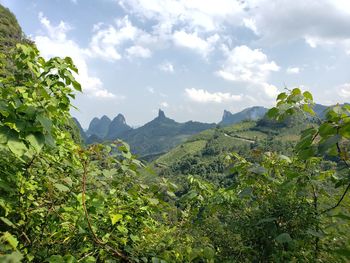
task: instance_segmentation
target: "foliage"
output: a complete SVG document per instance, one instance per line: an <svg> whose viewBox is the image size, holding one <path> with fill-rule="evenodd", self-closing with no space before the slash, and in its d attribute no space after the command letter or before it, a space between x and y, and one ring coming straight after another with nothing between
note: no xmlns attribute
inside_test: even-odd
<svg viewBox="0 0 350 263"><path fill-rule="evenodd" d="M0 77L0 234L0 262L231 262L347 262L350 257L349 222L350 218L348 193L350 186L349 171L350 107L337 105L328 109L323 120L314 114L312 94L296 89L280 94L277 99L277 105L268 112L269 117L282 121L292 116L306 124L297 143L296 131L284 125L270 133L271 127L248 122L233 126L205 131L160 159L165 163L157 163L166 179L155 174L132 154L128 145L119 140L107 145L96 144L86 147L82 145L79 130L70 116L71 101L81 88L74 77L78 72L70 58L55 58L44 60L34 46L18 44L9 63L16 68L11 73ZM161 127L157 132L163 134L174 122L161 116L151 130ZM180 187L174 184L176 179Z"/></svg>
<svg viewBox="0 0 350 263"><path fill-rule="evenodd" d="M70 59L53 58L47 61L38 55L38 51L31 46L18 45L18 53L14 58L17 69L15 75L1 79L0 117L0 133L2 158L0 164L1 177L0 182L0 256L2 261L9 262L27 261L46 262L89 262L114 260L119 261L139 261L146 262L164 260L183 262L201 258L210 260L205 244L185 234L175 226L187 220L164 200L174 195L165 183L146 184L138 174L142 164L131 154L128 146L120 141L111 146L93 145L85 149L78 143L70 125L72 121L69 112L71 105L70 99L75 97L74 90L80 91L80 86L73 77L77 70ZM161 191L160 186L168 190Z"/></svg>
<svg viewBox="0 0 350 263"><path fill-rule="evenodd" d="M11 12L11 11L4 7L0 3L0 77L4 77L7 75L13 74L15 67L12 61L11 56L13 55L14 49L17 43L23 43L32 44L29 40L24 37L22 30L19 25L15 16Z"/></svg>

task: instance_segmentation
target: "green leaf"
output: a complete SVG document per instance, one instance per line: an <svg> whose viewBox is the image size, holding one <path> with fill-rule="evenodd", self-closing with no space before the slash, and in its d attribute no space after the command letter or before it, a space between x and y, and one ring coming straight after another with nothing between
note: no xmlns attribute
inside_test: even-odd
<svg viewBox="0 0 350 263"><path fill-rule="evenodd" d="M267 112L267 116L272 119L275 119L278 115L279 114L279 110L275 107L273 108L272 108Z"/></svg>
<svg viewBox="0 0 350 263"><path fill-rule="evenodd" d="M294 88L291 93L291 95L297 96L295 95L301 95L301 90L298 88Z"/></svg>
<svg viewBox="0 0 350 263"><path fill-rule="evenodd" d="M308 228L307 233L315 237L322 238L324 237L324 234L318 231L312 230L313 229L309 229Z"/></svg>
<svg viewBox="0 0 350 263"><path fill-rule="evenodd" d="M4 217L0 217L1 222L2 221L7 225L11 227L15 228L15 225L8 219Z"/></svg>
<svg viewBox="0 0 350 263"><path fill-rule="evenodd" d="M306 99L310 101L313 101L313 97L311 93L307 91L306 90L303 94L303 95L305 98Z"/></svg>
<svg viewBox="0 0 350 263"><path fill-rule="evenodd" d="M0 144L6 144L8 140L7 134L3 133L0 131Z"/></svg>
<svg viewBox="0 0 350 263"><path fill-rule="evenodd" d="M282 244L284 243L288 243L292 241L292 239L288 233L283 233L279 235L274 239L277 241L277 242Z"/></svg>
<svg viewBox="0 0 350 263"><path fill-rule="evenodd" d="M65 261L63 257L59 255L52 255L48 260L49 263L65 263Z"/></svg>
<svg viewBox="0 0 350 263"><path fill-rule="evenodd" d="M35 151L40 152L43 146L44 146L45 138L43 134L39 133L33 133L35 134L30 134L26 136L26 139L35 150Z"/></svg>
<svg viewBox="0 0 350 263"><path fill-rule="evenodd" d="M277 102L279 100L283 100L287 98L289 96L284 92L282 93L280 93L277 98Z"/></svg>
<svg viewBox="0 0 350 263"><path fill-rule="evenodd" d="M40 115L36 117L36 118L44 128L46 131L50 132L52 127L52 121L49 119L43 116Z"/></svg>
<svg viewBox="0 0 350 263"><path fill-rule="evenodd" d="M335 135L330 137L323 142L319 145L319 152L324 153L331 149L333 147L340 141L341 137L339 134L337 134Z"/></svg>
<svg viewBox="0 0 350 263"><path fill-rule="evenodd" d="M319 128L319 132L320 136L325 137L332 135L334 135L336 133L336 129L331 124L327 123L323 123Z"/></svg>
<svg viewBox="0 0 350 263"><path fill-rule="evenodd" d="M114 225L123 218L123 215L121 214L114 214L110 215L110 216L112 224L113 225Z"/></svg>
<svg viewBox="0 0 350 263"><path fill-rule="evenodd" d="M15 251L10 254L2 255L0 255L0 262L13 263L18 263L22 262L23 256L20 252L16 251Z"/></svg>
<svg viewBox="0 0 350 263"><path fill-rule="evenodd" d="M305 104L303 104L302 108L304 112L308 113L312 116L316 115L315 114L315 113L309 105Z"/></svg>
<svg viewBox="0 0 350 263"><path fill-rule="evenodd" d="M17 138L10 138L7 143L7 145L11 151L12 152L18 157L22 157L28 150L28 149L24 142Z"/></svg>
<svg viewBox="0 0 350 263"><path fill-rule="evenodd" d="M59 191L63 192L66 192L70 190L68 187L64 185L59 183L55 183L54 185L56 189L57 188Z"/></svg>
<svg viewBox="0 0 350 263"><path fill-rule="evenodd" d="M154 198L148 198L149 202L153 205L158 205L159 204L159 200Z"/></svg>
<svg viewBox="0 0 350 263"><path fill-rule="evenodd" d="M348 139L350 139L350 123L346 123L343 127L340 128L339 133L344 137Z"/></svg>
<svg viewBox="0 0 350 263"><path fill-rule="evenodd" d="M16 249L18 244L18 240L10 233L9 232L5 232L1 238L3 240L8 242L13 249Z"/></svg>
<svg viewBox="0 0 350 263"><path fill-rule="evenodd" d="M128 233L128 229L126 227L119 225L118 224L117 229L123 234L127 234Z"/></svg>
<svg viewBox="0 0 350 263"><path fill-rule="evenodd" d="M81 85L77 82L75 81L73 81L72 84L75 90L79 91L80 93L82 90Z"/></svg>

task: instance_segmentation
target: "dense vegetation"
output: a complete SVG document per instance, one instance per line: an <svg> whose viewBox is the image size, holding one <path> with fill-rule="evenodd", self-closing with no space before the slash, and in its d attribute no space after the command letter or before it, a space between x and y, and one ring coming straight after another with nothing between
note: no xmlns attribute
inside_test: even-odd
<svg viewBox="0 0 350 263"><path fill-rule="evenodd" d="M110 145L95 144L86 147L81 144L79 132L70 115L71 101L81 88L73 76L78 72L70 58L53 58L45 61L33 45L18 44L15 51L11 52L11 60L1 60L0 69L5 70L10 62L14 70L8 71L0 79L0 262L347 262L350 258L349 222L350 218L348 192L350 186L349 171L350 107L346 105L330 107L325 114L325 119L319 119L312 109L312 94L295 89L278 95L277 106L268 111L269 117L282 123L266 119L258 123L248 122L226 128L209 130L194 137L183 146L158 159L158 166L165 166L164 177L156 174L133 156L127 144L117 140ZM287 132L289 125L297 123L307 121L299 137ZM275 148L273 137L283 142L288 136L292 136L286 152L283 145ZM228 176L227 180L215 180L214 174ZM177 175L183 175L178 185L174 184ZM273 125L282 129L275 134L276 128L268 130Z"/></svg>

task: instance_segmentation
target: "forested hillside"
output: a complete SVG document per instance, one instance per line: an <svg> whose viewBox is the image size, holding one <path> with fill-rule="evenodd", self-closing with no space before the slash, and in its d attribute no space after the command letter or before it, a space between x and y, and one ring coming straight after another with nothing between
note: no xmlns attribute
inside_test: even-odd
<svg viewBox="0 0 350 263"><path fill-rule="evenodd" d="M192 135L215 126L215 124L210 124L190 121L185 123L179 123L165 116L165 113L161 110L159 110L158 116L153 120L138 128L132 129L126 122L125 118L122 114L118 114L112 121L106 116L104 116L100 119L95 117L90 123L89 128L86 133L87 136L86 143L90 144L98 142L101 143L121 139L127 142L130 146L133 153L144 158L148 158L154 155L159 155L169 150L184 141Z"/></svg>
<svg viewBox="0 0 350 263"><path fill-rule="evenodd" d="M74 77L79 73L70 57L43 59L34 44L26 45L19 41L9 57L1 61L0 68L5 74L0 76L0 262L153 262L350 262L349 197L350 182L349 175L350 105L337 105L326 109L323 120L315 113L312 93L295 88L282 93L277 98L276 106L269 110L265 118L257 122L249 121L222 128L213 128L193 136L183 144L157 159L152 165L137 160L126 143L118 140L108 144L83 145L76 125L70 114L75 95L83 90ZM187 129L190 136L205 128L197 123L176 124L160 112L159 116L143 128L163 135L173 128L176 135ZM12 22L16 18L7 10L3 9Z"/></svg>

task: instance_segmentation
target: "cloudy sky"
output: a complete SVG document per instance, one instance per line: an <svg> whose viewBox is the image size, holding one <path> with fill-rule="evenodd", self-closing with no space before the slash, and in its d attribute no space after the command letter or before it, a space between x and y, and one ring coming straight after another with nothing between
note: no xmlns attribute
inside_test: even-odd
<svg viewBox="0 0 350 263"><path fill-rule="evenodd" d="M44 57L59 56L71 56L80 70L79 80L82 84L84 91L74 103L80 110L72 112L86 127L93 116L107 115L112 118L122 112L130 125L140 125L154 118L159 108L163 109L168 116L178 121L196 120L208 122L219 122L224 109L236 112L246 107L258 105L271 106L278 92L288 87L300 86L312 92L318 102L327 104L350 101L350 0L147 0L0 0L2 4L10 8L16 15L26 35L33 39Z"/></svg>

